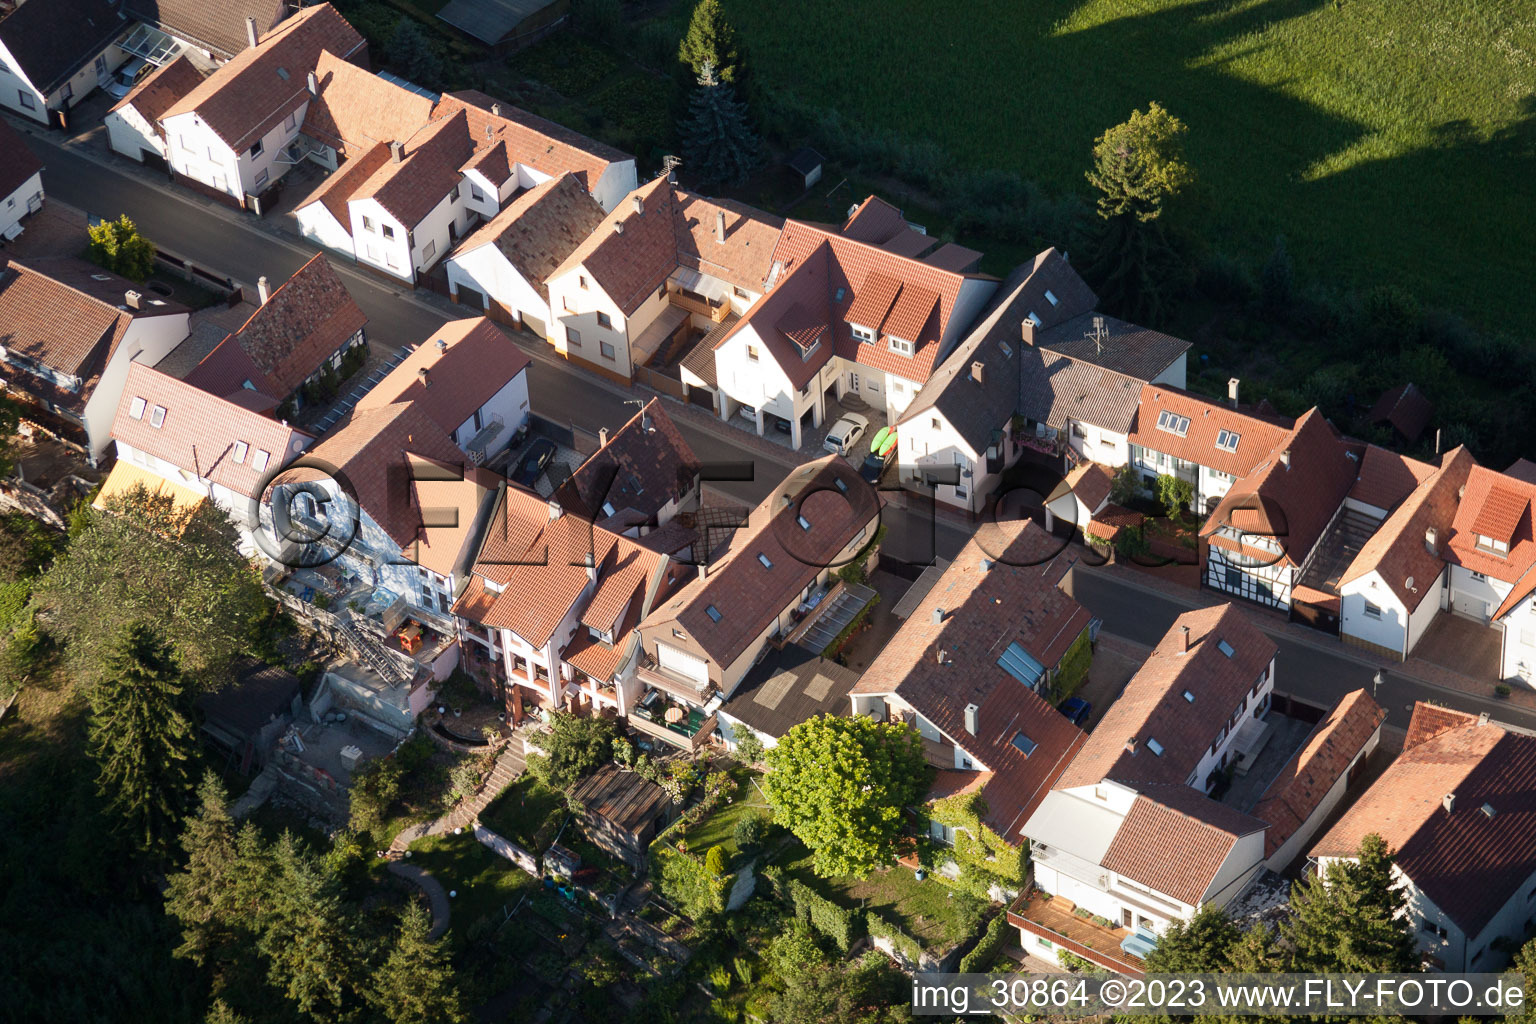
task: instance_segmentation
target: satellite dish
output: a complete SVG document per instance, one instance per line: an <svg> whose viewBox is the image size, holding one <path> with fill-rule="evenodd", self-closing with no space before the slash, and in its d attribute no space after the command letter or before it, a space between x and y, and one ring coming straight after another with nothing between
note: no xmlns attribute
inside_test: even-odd
<svg viewBox="0 0 1536 1024"><path fill-rule="evenodd" d="M1408 576L1405 582L1406 587L1411 591L1416 592L1414 585L1416 579L1412 576Z"/></svg>

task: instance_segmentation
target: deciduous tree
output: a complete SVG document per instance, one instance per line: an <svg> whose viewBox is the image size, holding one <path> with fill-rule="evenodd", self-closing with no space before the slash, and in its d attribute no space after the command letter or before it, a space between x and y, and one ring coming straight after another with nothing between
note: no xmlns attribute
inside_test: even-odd
<svg viewBox="0 0 1536 1024"><path fill-rule="evenodd" d="M578 716L564 712L555 712L549 716L550 733L541 739L541 745L548 755L533 754L528 760L529 770L553 789L567 791L582 779L612 759L617 728L612 719L599 716Z"/></svg>
<svg viewBox="0 0 1536 1024"><path fill-rule="evenodd" d="M86 257L106 269L136 282L146 280L153 270L156 253L156 246L140 234L133 221L126 214L113 221L106 221L88 227L89 241Z"/></svg>
<svg viewBox="0 0 1536 1024"><path fill-rule="evenodd" d="M1156 220L1162 213L1165 205L1193 181L1195 175L1183 156L1182 139L1188 128L1155 100L1145 112L1135 110L1127 121L1106 131L1096 140L1093 150L1094 166L1087 174L1088 180L1100 193L1097 203L1098 213L1105 219L1126 215L1141 221Z"/></svg>
<svg viewBox="0 0 1536 1024"><path fill-rule="evenodd" d="M823 876L861 874L890 864L895 858L905 808L923 801L932 772L925 760L919 735L904 723L878 722L865 716L847 717L823 715L794 726L767 755L769 770L763 785L777 823L791 830L813 853L813 868Z"/></svg>

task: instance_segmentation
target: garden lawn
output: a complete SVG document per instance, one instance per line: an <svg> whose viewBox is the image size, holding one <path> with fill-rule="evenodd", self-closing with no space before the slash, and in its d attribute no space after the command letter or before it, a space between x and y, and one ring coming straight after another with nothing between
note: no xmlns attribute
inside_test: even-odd
<svg viewBox="0 0 1536 1024"><path fill-rule="evenodd" d="M970 934L957 901L962 897L943 882L931 876L920 882L911 869L899 865L873 873L867 878L824 879L813 872L810 852L797 846L795 859L781 863L788 877L796 878L820 894L844 907L873 911L900 927L929 950L946 949Z"/></svg>
<svg viewBox="0 0 1536 1024"><path fill-rule="evenodd" d="M551 842L568 812L563 796L545 785L530 773L524 773L479 815L480 821L490 829L537 855Z"/></svg>
<svg viewBox="0 0 1536 1024"><path fill-rule="evenodd" d="M524 895L531 896L540 891L538 881L478 842L471 833L466 832L460 835L451 834L418 840L410 846L410 863L427 870L446 890L458 892L451 900L450 931L461 941L469 927L480 918L488 917L498 924L506 912L512 910Z"/></svg>
<svg viewBox="0 0 1536 1024"><path fill-rule="evenodd" d="M1528 281L1536 277L1536 250L1525 237L1536 195L1530 155L1536 144L1536 20L1528 0L1343 0L982 0L959 6L907 0L788 0L774 4L723 0L756 81L814 108L833 109L870 129L933 145L965 167L1012 169L1053 191L1090 192L1084 178L1094 137L1155 99L1188 124L1187 152L1202 181L1183 213L1206 240L1255 265L1283 231L1301 276L1348 284L1398 283L1428 301L1487 321L1514 320Z"/></svg>
<svg viewBox="0 0 1536 1024"><path fill-rule="evenodd" d="M733 767L728 770L741 786L733 803L726 804L702 822L688 830L686 837L689 850L702 855L713 845L722 845L729 862L734 865L739 852L734 836L734 830L738 822L750 814L769 815L769 808L762 794L754 784L760 774L741 767Z"/></svg>

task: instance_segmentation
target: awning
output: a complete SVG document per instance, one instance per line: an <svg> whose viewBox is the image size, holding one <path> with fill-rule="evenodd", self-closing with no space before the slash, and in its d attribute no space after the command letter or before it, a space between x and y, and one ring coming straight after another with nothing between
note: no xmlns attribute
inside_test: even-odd
<svg viewBox="0 0 1536 1024"><path fill-rule="evenodd" d="M695 293L713 301L727 298L730 293L728 284L718 279L707 276L689 268L678 267L670 277L670 280L683 290Z"/></svg>
<svg viewBox="0 0 1536 1024"><path fill-rule="evenodd" d="M181 44L171 36L157 28L141 22L118 46L133 55L144 59L155 66L162 66L175 58L181 49Z"/></svg>
<svg viewBox="0 0 1536 1024"><path fill-rule="evenodd" d="M206 499L204 495L190 488L170 482L166 479L125 461L119 461L113 468L93 505L97 510L104 510L108 499L128 493L140 485L147 491L170 496L177 508L193 508Z"/></svg>
<svg viewBox="0 0 1536 1024"><path fill-rule="evenodd" d="M1139 930L1132 933L1122 940L1120 944L1122 951L1142 959L1146 958L1157 945L1157 935L1148 932Z"/></svg>

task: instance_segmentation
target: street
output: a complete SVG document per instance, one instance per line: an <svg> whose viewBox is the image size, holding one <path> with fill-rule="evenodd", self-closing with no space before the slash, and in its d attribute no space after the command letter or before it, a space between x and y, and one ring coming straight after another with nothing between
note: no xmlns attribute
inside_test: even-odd
<svg viewBox="0 0 1536 1024"><path fill-rule="evenodd" d="M137 177L61 146L57 136L29 135L46 165L45 186L49 196L104 218L127 213L147 236L178 256L250 284L264 274L275 284L284 281L313 255L314 249L260 228L248 214L208 208L205 202L174 188L155 187ZM617 428L634 414L633 393L570 366L529 335L515 336L534 359L529 375L532 411L556 422L570 422L589 431ZM1073 595L1103 621L1106 630L1142 644L1154 644L1187 607L1153 589L1137 587L1120 576L1080 569L1072 578ZM1280 645L1279 688L1316 704L1330 705L1348 690L1371 687L1375 665L1353 650L1299 642L1280 630L1269 630ZM332 261L368 318L370 339L390 348L424 342L445 319L445 313L422 299L360 271L341 256ZM752 505L763 498L795 462L792 451L768 459L736 429L719 423L712 429L679 414L673 418L701 461L755 462L754 480L709 485L731 499ZM1536 715L1509 704L1423 683L1395 673L1389 665L1378 695L1392 726L1406 727L1413 701L1428 700L1492 716L1518 726L1536 729ZM934 553L952 559L973 532L971 525L908 511L903 507L885 507L886 553L903 561L928 563Z"/></svg>

